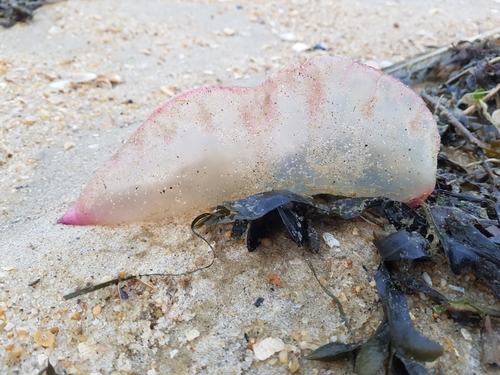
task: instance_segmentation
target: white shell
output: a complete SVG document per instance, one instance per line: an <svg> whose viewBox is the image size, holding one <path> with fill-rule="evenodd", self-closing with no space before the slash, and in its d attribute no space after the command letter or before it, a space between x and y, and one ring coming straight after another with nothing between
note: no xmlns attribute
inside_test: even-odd
<svg viewBox="0 0 500 375"><path fill-rule="evenodd" d="M274 189L284 189L306 195L325 193L347 196L382 196L406 202L420 203L434 189L437 154L440 142L436 124L420 97L403 84L379 71L339 56L322 56L286 68L271 76L260 86L252 88L232 87L205 87L192 90L172 98L156 111L131 137L124 146L97 171L81 195L59 222L67 224L111 224L186 215L191 218L222 202L242 198L258 192Z"/></svg>

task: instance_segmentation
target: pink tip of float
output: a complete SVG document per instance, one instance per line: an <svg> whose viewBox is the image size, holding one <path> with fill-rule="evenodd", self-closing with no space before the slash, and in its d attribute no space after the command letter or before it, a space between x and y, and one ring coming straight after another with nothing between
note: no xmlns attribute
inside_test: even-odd
<svg viewBox="0 0 500 375"><path fill-rule="evenodd" d="M417 207L426 200L429 195L434 191L434 185L430 190L419 197L415 198L408 202L407 203L408 206L412 208L416 208Z"/></svg>
<svg viewBox="0 0 500 375"><path fill-rule="evenodd" d="M89 225L95 223L90 214L82 212L79 207L77 203L73 203L67 211L57 222L58 224L73 225Z"/></svg>

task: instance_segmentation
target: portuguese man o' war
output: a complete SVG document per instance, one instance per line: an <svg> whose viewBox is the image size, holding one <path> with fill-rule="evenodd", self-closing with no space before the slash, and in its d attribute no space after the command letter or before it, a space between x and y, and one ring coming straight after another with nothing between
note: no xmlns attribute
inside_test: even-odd
<svg viewBox="0 0 500 375"><path fill-rule="evenodd" d="M223 202L242 198L259 192L280 189L303 195L328 194L350 197L386 197L416 206L434 190L437 158L440 142L436 123L420 97L404 84L377 70L341 56L321 56L285 68L272 75L259 87L204 87L185 92L171 99L153 113L145 123L139 127L122 148L95 173L82 193L58 222L65 224L81 225L110 224L150 220L187 215L191 217Z"/></svg>

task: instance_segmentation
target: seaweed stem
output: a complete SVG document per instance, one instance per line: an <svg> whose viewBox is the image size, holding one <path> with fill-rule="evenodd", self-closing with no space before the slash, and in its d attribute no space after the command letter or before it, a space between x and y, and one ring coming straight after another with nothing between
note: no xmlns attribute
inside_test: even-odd
<svg viewBox="0 0 500 375"><path fill-rule="evenodd" d="M335 301L338 307L342 320L343 320L346 327L350 333L352 333L351 326L349 325L347 317L343 309L342 305L336 296L332 293L323 285L319 279L313 266L310 260L304 255L304 257L315 278L318 282L320 286L327 295Z"/></svg>
<svg viewBox="0 0 500 375"><path fill-rule="evenodd" d="M157 273L138 275L130 275L126 277L122 278L121 277L114 279L82 289L76 291L63 296L64 299L67 300L104 288L111 285L117 285L123 281L127 281L133 279L138 279L142 277L151 277L155 276L162 277L167 277L184 276L189 275L208 268L212 266L216 258L214 249L210 243L203 237L199 233L195 231L194 226L196 224L196 220L192 222L191 228L194 234L205 242L210 248L212 252L213 257L209 264L201 267L197 267L196 269L184 272L171 274L169 273ZM145 284L149 286L151 285Z"/></svg>

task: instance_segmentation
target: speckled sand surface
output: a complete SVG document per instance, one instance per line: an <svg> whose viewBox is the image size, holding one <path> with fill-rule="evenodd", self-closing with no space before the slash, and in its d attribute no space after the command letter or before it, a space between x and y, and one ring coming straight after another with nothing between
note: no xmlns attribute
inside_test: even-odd
<svg viewBox="0 0 500 375"><path fill-rule="evenodd" d="M61 297L79 287L119 273L180 272L207 264L213 256L209 248L190 234L187 222L163 222L111 227L73 227L55 223L78 195L94 170L110 157L158 105L177 92L204 85L256 85L284 65L321 53L344 54L379 67L426 50L426 46L442 45L498 27L500 23L499 0L429 1L254 1L250 2L198 1L71 0L41 7L33 21L0 31L0 373L35 374L50 359L58 374L288 374L290 361L298 361L300 374L351 374L352 363L345 361L334 364L313 363L302 358L309 350L330 340L353 341L368 338L383 316L372 280L379 259L370 241L373 226L359 219L348 223L332 220L316 224L320 233L331 231L340 242L340 249L329 249L324 243L319 255L310 256L320 277L341 300L355 330L351 336L341 324L338 311L314 281L301 252L283 233L273 238L273 245L249 254L243 246L225 237L226 228L218 228L207 234L215 245L216 259L212 267L187 277L153 278L123 284L130 299L121 301L114 286L67 302ZM445 345L445 355L428 366L431 374L487 373L480 363L479 331L471 328L465 336L453 322L432 319L433 303L420 295L408 298L417 328ZM417 272L428 272L438 290L452 299L467 298L498 306L489 292L478 291L468 276L456 278L444 267L430 262ZM49 84L83 71L122 79L115 87L85 83L59 90ZM257 343L268 337L283 340L288 359L276 354L260 362L248 348L244 334ZM46 349L35 343L33 333L47 330L55 332L55 343ZM297 52L292 47L298 42L312 46L324 42L330 50ZM464 296L448 288L449 284L466 287ZM282 285L270 285L269 275L278 275ZM265 298L260 307L253 306L258 297Z"/></svg>

